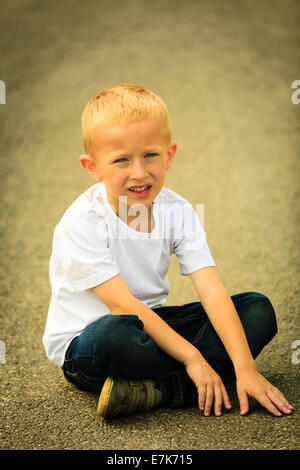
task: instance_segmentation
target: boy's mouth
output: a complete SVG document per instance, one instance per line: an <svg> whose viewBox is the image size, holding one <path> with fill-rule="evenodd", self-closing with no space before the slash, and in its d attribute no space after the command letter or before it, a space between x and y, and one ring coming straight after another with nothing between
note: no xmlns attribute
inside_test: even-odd
<svg viewBox="0 0 300 470"><path fill-rule="evenodd" d="M146 184L144 185L140 185L132 186L129 188L130 193L138 197L145 197L149 195L151 193L152 187L151 185Z"/></svg>

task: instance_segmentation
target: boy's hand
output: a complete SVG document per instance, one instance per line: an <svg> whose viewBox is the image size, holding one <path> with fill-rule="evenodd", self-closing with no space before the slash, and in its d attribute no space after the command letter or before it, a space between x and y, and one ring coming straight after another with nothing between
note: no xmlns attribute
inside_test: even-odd
<svg viewBox="0 0 300 470"><path fill-rule="evenodd" d="M279 390L270 383L260 374L255 370L247 370L237 374L237 380L236 384L238 397L240 404L240 409L241 415L246 415L249 409L248 396L253 397L264 407L271 413L276 416L282 416L282 413L286 414L290 414L293 408Z"/></svg>
<svg viewBox="0 0 300 470"><path fill-rule="evenodd" d="M222 411L222 403L229 410L231 407L230 401L224 385L220 377L208 363L199 355L190 360L185 363L187 373L196 386L198 393L199 410L204 410L204 416L209 416L212 404L214 400L214 411L216 416L220 416Z"/></svg>

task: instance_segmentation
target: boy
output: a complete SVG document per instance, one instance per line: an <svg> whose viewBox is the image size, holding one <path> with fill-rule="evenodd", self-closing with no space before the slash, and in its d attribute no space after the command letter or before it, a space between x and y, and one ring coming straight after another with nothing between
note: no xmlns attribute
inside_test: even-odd
<svg viewBox="0 0 300 470"><path fill-rule="evenodd" d="M68 209L55 229L50 267L52 293L43 341L48 357L63 369L66 379L82 389L100 392L98 414L106 418L149 410L161 405L179 406L196 403L207 417L213 405L215 416L221 415L222 407L231 408L225 385L235 377L241 415L248 413L248 397L253 397L276 417L291 413L292 407L281 393L256 371L254 359L277 332L275 313L268 297L257 293L245 293L230 297L219 278L202 228L192 208L185 199L163 187L166 172L171 167L176 151L176 144L172 141L167 111L161 99L149 90L133 84L122 84L101 91L88 102L81 117L85 154L80 157L82 167L97 183L80 196ZM189 275L201 300L181 306L165 306L168 289L167 273L171 253L177 255L182 275Z"/></svg>

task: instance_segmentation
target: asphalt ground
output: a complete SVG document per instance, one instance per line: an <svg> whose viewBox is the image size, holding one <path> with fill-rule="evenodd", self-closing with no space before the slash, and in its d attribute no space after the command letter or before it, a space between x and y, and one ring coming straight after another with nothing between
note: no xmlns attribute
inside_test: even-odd
<svg viewBox="0 0 300 470"><path fill-rule="evenodd" d="M201 1L156 0L100 1L1 0L0 31L0 79L6 83L6 104L0 104L1 180L1 223L0 344L2 348L0 370L1 449L67 449L71 450L172 449L241 449L299 449L299 354L292 344L299 339L299 126L300 106L292 102L292 81L299 79L299 2L291 0ZM276 310L279 332L256 360L258 370L285 394L295 408L292 415L275 418L254 401L247 416L241 418L234 386L229 391L233 408L219 417L204 418L195 406L172 411L165 407L146 414L138 414L106 423L96 415L97 395L77 390L65 381L59 368L46 358L41 341L44 329L50 295L48 268L53 230L60 217L72 201L93 183L80 167L78 158L82 151L80 116L85 103L97 90L121 82L134 82L151 88L165 100L170 114L174 139L178 145L176 160L167 177L166 186L190 200L193 205L204 204L204 229L220 276L231 295L246 291L260 291L270 298ZM180 276L176 259L172 259L169 274L171 289L167 305L188 303L197 299L190 280Z"/></svg>

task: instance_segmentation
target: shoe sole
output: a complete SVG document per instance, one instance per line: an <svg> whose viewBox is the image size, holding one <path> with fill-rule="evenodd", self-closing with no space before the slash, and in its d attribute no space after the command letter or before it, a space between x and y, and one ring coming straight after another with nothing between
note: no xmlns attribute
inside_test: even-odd
<svg viewBox="0 0 300 470"><path fill-rule="evenodd" d="M114 382L112 378L108 377L104 383L100 395L97 410L98 415L105 417L106 415L109 402L110 396Z"/></svg>

